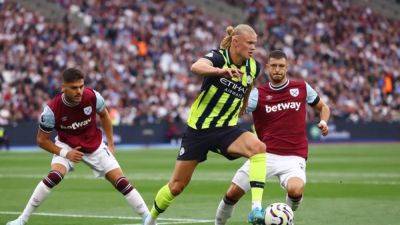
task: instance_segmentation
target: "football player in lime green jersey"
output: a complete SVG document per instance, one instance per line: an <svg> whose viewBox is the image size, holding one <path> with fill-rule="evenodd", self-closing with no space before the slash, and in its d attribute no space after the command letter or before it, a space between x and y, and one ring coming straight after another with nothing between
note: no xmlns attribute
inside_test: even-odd
<svg viewBox="0 0 400 225"><path fill-rule="evenodd" d="M174 198L180 194L188 184L198 163L205 161L209 150L218 153L231 160L241 157L249 158L250 162L249 183L251 187L252 201L252 210L249 215L248 222L254 224L264 224L264 217L261 203L266 173L265 156L266 146L252 133L242 129L237 126L239 116L241 111L246 105L248 96L254 81L260 70L259 64L253 57L256 48L257 36L253 28L243 23L235 27L229 26L226 30L227 34L222 41L219 49L213 50L195 62L191 67L192 72L203 77L203 82L201 91L192 105L187 123L188 127L182 139L182 143L172 176L169 182L158 191L150 215L145 219L144 225L154 225L159 214L165 211L172 202Z"/></svg>

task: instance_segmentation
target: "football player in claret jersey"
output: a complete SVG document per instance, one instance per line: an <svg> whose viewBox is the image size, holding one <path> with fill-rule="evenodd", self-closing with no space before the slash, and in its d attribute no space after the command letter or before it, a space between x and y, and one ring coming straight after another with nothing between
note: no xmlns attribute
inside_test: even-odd
<svg viewBox="0 0 400 225"><path fill-rule="evenodd" d="M287 191L286 202L293 210L297 209L302 199L306 178L305 170L308 153L308 144L306 130L306 103L320 112L320 120L318 126L325 137L328 133L328 128L327 124L330 114L329 108L318 95L316 91L306 82L288 79L286 75L288 68L287 58L284 52L277 50L270 53L266 67L269 78L269 82L253 89L250 96L247 108L247 112L252 112L256 132L259 139L265 143L267 147L267 179L274 176L278 177L281 186ZM250 189L248 184L249 176L249 162L247 161L236 173L228 190L224 198L218 206L215 221L215 225L221 225L226 224L227 220L231 217L235 203Z"/></svg>
<svg viewBox="0 0 400 225"><path fill-rule="evenodd" d="M26 224L30 216L35 210L46 198L50 193L53 187L60 183L66 174L74 169L74 164L82 161L92 169L95 176L100 177L104 177L113 184L116 189L123 194L129 204L135 212L144 217L150 212L138 191L133 187L124 175L117 161L114 156L115 151L113 137L112 124L102 96L97 92L89 88L84 87L84 75L80 70L73 68L68 68L62 74L62 93L54 97L45 107L40 118L37 140L38 145L45 150L53 154L51 165L51 170L47 176L37 185L23 212L16 220L8 222L7 225L21 225ZM102 139L102 132L96 125L96 114L99 115L104 132L107 139L107 146ZM57 135L54 143L51 139L51 132L56 129Z"/></svg>

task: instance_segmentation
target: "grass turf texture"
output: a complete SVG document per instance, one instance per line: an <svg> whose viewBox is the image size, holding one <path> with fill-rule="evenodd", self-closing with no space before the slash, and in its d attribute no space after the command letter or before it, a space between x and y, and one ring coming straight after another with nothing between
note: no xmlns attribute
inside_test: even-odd
<svg viewBox="0 0 400 225"><path fill-rule="evenodd" d="M397 204L400 200L400 144L337 144L310 146L310 155L307 166L307 182L304 200L300 208L295 214L295 225L373 225L377 224L394 225L400 224L400 208ZM134 214L125 200L106 180L94 178L90 169L81 162L72 173L67 176L31 218L29 225L78 225L95 224L99 225L120 224L141 224L140 218ZM245 160L229 161L213 153L209 153L209 159L198 167L189 186L174 202L170 208L160 217L159 224L212 224L216 208L234 173ZM36 185L49 170L51 155L43 152L0 152L0 225L4 224L9 220L16 218L18 213L22 211ZM169 180L178 151L148 150L118 152L117 157L126 175L136 186L150 207L157 190ZM264 196L264 205L274 202L285 202L285 194L275 179L268 180ZM246 224L245 220L250 208L250 195L246 195L238 204L229 224L236 225Z"/></svg>

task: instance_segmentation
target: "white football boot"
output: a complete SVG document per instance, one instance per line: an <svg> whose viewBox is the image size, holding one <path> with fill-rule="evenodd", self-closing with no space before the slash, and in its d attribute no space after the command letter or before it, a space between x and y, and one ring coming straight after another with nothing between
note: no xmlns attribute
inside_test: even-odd
<svg viewBox="0 0 400 225"><path fill-rule="evenodd" d="M7 222L7 224L5 225L24 225L27 223L25 222L19 217L18 218L12 221Z"/></svg>
<svg viewBox="0 0 400 225"><path fill-rule="evenodd" d="M145 218L143 222L144 225L157 225L156 220L152 218L151 219L151 215L149 212Z"/></svg>

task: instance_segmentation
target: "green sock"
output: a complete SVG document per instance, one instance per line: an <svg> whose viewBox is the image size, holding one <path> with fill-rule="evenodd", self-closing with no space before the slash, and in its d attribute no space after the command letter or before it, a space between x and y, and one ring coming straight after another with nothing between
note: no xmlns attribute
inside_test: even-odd
<svg viewBox="0 0 400 225"><path fill-rule="evenodd" d="M155 198L153 206L150 213L153 218L157 218L159 214L164 212L169 206L175 197L176 196L173 196L169 188L168 184L166 184L159 190Z"/></svg>
<svg viewBox="0 0 400 225"><path fill-rule="evenodd" d="M252 202L252 208L257 208L255 207L261 208L261 204L265 182L266 176L266 154L264 153L260 153L250 157L250 164L249 179L251 188Z"/></svg>

